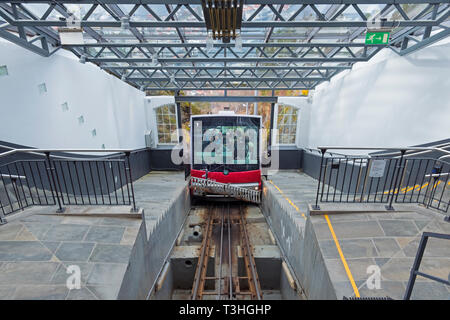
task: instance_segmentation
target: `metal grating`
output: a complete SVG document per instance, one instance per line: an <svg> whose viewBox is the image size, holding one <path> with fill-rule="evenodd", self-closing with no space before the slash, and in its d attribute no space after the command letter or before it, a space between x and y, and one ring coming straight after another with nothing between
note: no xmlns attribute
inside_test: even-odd
<svg viewBox="0 0 450 320"><path fill-rule="evenodd" d="M23 1L8 1L0 3L0 36L43 56L48 56L61 48L68 49L79 57L81 62L91 62L136 87L147 90L254 90L311 89L345 69L350 69L354 63L368 60L387 46L402 56L447 37L450 32L450 4L448 0L310 0L300 2L296 0L247 0L242 8L242 19L236 19L236 24L221 23L221 28L214 27L216 37L227 41L240 28L242 47L216 41L210 51L205 43L207 37L208 19L203 16L203 6L213 2L212 9L221 3L236 9L241 1L165 0L65 0L58 1L27 0ZM83 42L61 45L58 29L74 25L82 30ZM389 44L365 44L366 31L378 27L390 31Z"/></svg>

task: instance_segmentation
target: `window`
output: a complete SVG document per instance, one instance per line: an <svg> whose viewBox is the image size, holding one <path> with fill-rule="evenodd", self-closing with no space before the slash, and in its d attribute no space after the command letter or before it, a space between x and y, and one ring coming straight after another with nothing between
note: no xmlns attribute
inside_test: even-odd
<svg viewBox="0 0 450 320"><path fill-rule="evenodd" d="M156 116L156 120L158 136L158 143L163 144L177 144L178 140L176 132L177 128L177 123L176 117L175 104L166 104L155 109Z"/></svg>
<svg viewBox="0 0 450 320"><path fill-rule="evenodd" d="M286 105L280 104L278 106L278 114L277 121L278 135L277 140L278 144L295 144L296 133L298 116L298 108Z"/></svg>
<svg viewBox="0 0 450 320"><path fill-rule="evenodd" d="M65 103L61 104L61 107L63 112L67 112L69 109L68 104L67 102L63 102Z"/></svg>
<svg viewBox="0 0 450 320"><path fill-rule="evenodd" d="M46 93L47 91L46 84L44 83L42 83L38 85L38 90L40 95L41 93L41 95Z"/></svg>
<svg viewBox="0 0 450 320"><path fill-rule="evenodd" d="M2 65L1 67L0 65L0 77L3 76L7 76L8 74L8 70L6 65Z"/></svg>

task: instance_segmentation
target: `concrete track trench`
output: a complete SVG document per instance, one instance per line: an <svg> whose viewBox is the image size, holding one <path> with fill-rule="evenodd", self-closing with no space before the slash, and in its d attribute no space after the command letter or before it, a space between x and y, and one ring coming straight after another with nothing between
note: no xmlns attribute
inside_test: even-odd
<svg viewBox="0 0 450 320"><path fill-rule="evenodd" d="M169 259L158 279L156 288L150 299L161 299L226 300L247 300L280 299L303 299L296 292L295 281L287 265L283 260L282 254L260 208L256 205L234 201L228 202L203 202L191 207L185 223L172 251Z"/></svg>

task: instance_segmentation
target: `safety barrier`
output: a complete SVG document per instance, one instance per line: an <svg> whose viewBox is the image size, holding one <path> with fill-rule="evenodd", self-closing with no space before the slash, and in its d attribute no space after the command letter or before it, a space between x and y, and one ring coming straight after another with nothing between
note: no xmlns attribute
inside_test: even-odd
<svg viewBox="0 0 450 320"><path fill-rule="evenodd" d="M450 240L450 234L444 234L428 232L423 232L420 243L416 255L413 266L411 270L410 276L404 296L404 300L410 300L412 292L417 276L421 276L428 279L450 286L450 276L448 280L439 278L429 274L419 271L420 266L422 259L429 237L446 240Z"/></svg>
<svg viewBox="0 0 450 320"><path fill-rule="evenodd" d="M0 166L0 223L6 223L5 216L33 205L58 205L58 212L64 212L64 205L132 205L133 211L137 210L135 201L130 162L130 150L76 150L80 152L121 152L122 154L96 158L51 157L50 150L27 149L27 151L18 150L14 153L22 151L46 156L40 159L15 160ZM14 154L9 151L0 155L1 156ZM60 152L67 150L56 150Z"/></svg>
<svg viewBox="0 0 450 320"><path fill-rule="evenodd" d="M417 157L418 154L424 154L420 151L435 150L435 148L392 149L397 151L389 154L383 153L365 156L325 156L327 148L319 148L322 153L315 208L320 209L319 202L387 203L387 209L393 210L392 203L420 203L427 206L447 213L450 202L450 184L449 179L450 163L443 160L446 156L440 157L440 159ZM414 157L408 156L407 151L415 151ZM380 150L373 148L357 148L359 149ZM448 150L438 150L448 154Z"/></svg>

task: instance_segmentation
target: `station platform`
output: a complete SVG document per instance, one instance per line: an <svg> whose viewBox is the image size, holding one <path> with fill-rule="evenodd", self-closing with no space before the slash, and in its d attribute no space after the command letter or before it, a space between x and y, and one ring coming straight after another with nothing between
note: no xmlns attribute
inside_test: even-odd
<svg viewBox="0 0 450 320"><path fill-rule="evenodd" d="M265 184L267 191L286 208L292 206L287 211L297 223L301 241L306 241L305 237L312 236L319 252L321 260L332 285L336 298L360 296L365 297L389 297L402 300L422 233L426 231L450 234L450 223L446 222L442 213L416 205L395 205L396 211L375 210L375 206L354 204L326 204L327 209L318 215L310 215L308 204L314 203L318 181L299 171L281 171L269 177ZM429 238L420 271L445 279L449 277L450 265L450 244L445 240ZM417 277L411 299L450 299L450 288L437 282ZM372 266L376 266L380 269L381 280L379 289L369 289L366 281L373 272ZM297 255L302 256L301 247ZM310 269L312 278L314 272Z"/></svg>
<svg viewBox="0 0 450 320"><path fill-rule="evenodd" d="M0 227L0 299L148 299L170 258L170 251L183 234L191 204L186 181L182 172L151 172L133 183L138 213L131 213L131 206L68 206L63 214L57 214L54 206L37 206L9 216L8 223ZM291 285L297 295L310 299L342 299L346 297L389 297L395 299L403 298L422 231L450 233L450 224L444 221L442 213L415 205L395 205L396 211L379 210L372 206L327 204L323 212L311 214L310 204L314 203L318 181L299 171L286 170L270 175L263 183L262 202L259 207L270 228L273 241L280 249L280 257L289 264L289 270L294 276ZM445 240L429 239L421 266L421 271L446 279L450 268L450 246ZM450 299L449 287L418 276L411 299ZM69 290L66 284L70 274L66 270L73 265L81 267L81 290ZM368 289L367 281L376 266L380 272L380 288Z"/></svg>
<svg viewBox="0 0 450 320"><path fill-rule="evenodd" d="M140 210L136 213L131 213L131 206L68 206L62 214L56 214L57 206L38 206L27 208L22 212L9 216L7 224L0 226L0 299L37 299L50 300L117 299L135 250L136 241L141 238L149 238L158 223L167 212L171 202L184 187L184 174L177 172L153 172L141 178L134 183L136 201ZM66 283L71 275L69 266L79 266L81 275L81 289L69 290Z"/></svg>

